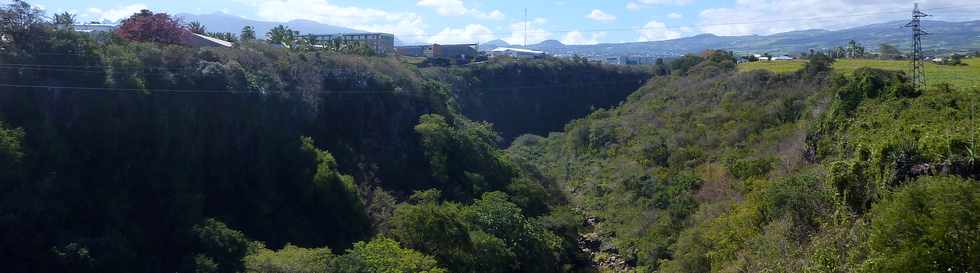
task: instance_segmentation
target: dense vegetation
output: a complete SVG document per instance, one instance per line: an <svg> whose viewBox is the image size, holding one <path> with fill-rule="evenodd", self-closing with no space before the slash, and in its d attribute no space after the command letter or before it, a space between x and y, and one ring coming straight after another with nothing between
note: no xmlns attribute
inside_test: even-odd
<svg viewBox="0 0 980 273"><path fill-rule="evenodd" d="M155 41L139 42L117 35L85 35L44 22L42 14L24 2L3 7L3 41L0 62L0 224L0 258L9 263L8 272L276 272L283 270L304 272L557 272L582 262L575 247L576 221L561 217L569 212L557 209L565 202L556 186L519 166L497 148L499 137L487 123L472 122L459 114L450 89L393 58L343 55L330 51L278 49L259 42L245 42L234 48L196 49ZM127 31L152 33L157 21L127 27ZM485 250L498 256L481 255L470 250ZM144 19L152 13L143 12L132 19ZM157 12L153 20L169 20Z"/></svg>
<svg viewBox="0 0 980 273"><path fill-rule="evenodd" d="M976 77L980 72L980 57L972 57L974 58L962 59L963 65L953 66L936 64L931 62L926 64L926 72L929 82L933 84L942 83L949 83L960 88L969 88L980 86L980 77ZM901 71L910 72L910 65L908 61L881 60L857 59L839 59L834 63L833 68L840 73L849 74L861 68L874 68L892 71ZM793 61L755 62L739 64L739 71L746 72L754 70L768 70L777 73L793 73L805 66L806 60L795 60Z"/></svg>
<svg viewBox="0 0 980 273"><path fill-rule="evenodd" d="M979 90L958 88L942 83L922 93L911 88L903 74L865 68L844 75L830 72L830 59L817 54L801 71L783 75L760 70L736 74L731 66L708 60L693 68L687 77L658 78L636 93L623 106L596 112L567 126L564 132L547 137L523 136L509 149L516 157L540 167L569 193L572 203L592 220L584 239L594 240L594 258L604 271L725 272L972 272L978 269L977 205L978 177L975 149L980 124L974 117Z"/></svg>
<svg viewBox="0 0 980 273"><path fill-rule="evenodd" d="M731 53L710 51L655 66L652 78L620 104L616 98L642 83L648 72L587 64L577 60L497 61L464 67L419 69L389 57L348 55L332 49L275 48L260 41L244 41L233 48L192 48L122 35L86 36L44 21L42 14L21 1L0 9L0 199L0 257L6 272L652 272L971 272L980 271L980 169L976 157L979 122L975 118L980 90L939 82L926 91L911 88L904 73L865 68L834 73L831 59L818 53L797 72L778 74L766 71L738 72ZM595 111L547 136L521 135L504 151L494 125L505 129L505 138L524 132L548 133L591 106L611 106ZM127 33L155 34L149 25L178 27L164 15L141 12L129 21L152 20L125 28ZM601 82L615 80L607 94ZM470 120L469 114L498 124Z"/></svg>

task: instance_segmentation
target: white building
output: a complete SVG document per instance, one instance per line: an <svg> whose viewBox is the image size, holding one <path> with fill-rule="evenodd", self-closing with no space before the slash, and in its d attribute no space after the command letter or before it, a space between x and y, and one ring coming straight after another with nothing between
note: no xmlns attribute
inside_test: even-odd
<svg viewBox="0 0 980 273"><path fill-rule="evenodd" d="M89 33L106 32L110 32L114 31L117 27L117 25L113 24L90 23L88 24L79 24L73 25L73 29L78 32Z"/></svg>
<svg viewBox="0 0 980 273"><path fill-rule="evenodd" d="M397 53L394 46L395 38L394 34L383 33L341 33L337 34L313 34L305 35L304 37L312 38L318 41L323 42L357 43L362 43L366 45L379 55L385 55Z"/></svg>
<svg viewBox="0 0 980 273"><path fill-rule="evenodd" d="M507 56L515 58L539 58L547 56L545 52L525 49L511 48L497 48L489 52L489 55L494 58L499 57Z"/></svg>

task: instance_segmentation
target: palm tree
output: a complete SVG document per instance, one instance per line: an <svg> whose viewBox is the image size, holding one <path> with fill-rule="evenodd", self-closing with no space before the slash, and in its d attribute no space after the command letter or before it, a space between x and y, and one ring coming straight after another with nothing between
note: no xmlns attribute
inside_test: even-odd
<svg viewBox="0 0 980 273"><path fill-rule="evenodd" d="M256 39L256 37L254 29L252 26L244 26L242 30L240 36L241 41L251 41Z"/></svg>
<svg viewBox="0 0 980 273"><path fill-rule="evenodd" d="M204 25L199 22L195 21L188 24L188 26L189 30L194 33L204 35L207 33L206 28Z"/></svg>
<svg viewBox="0 0 980 273"><path fill-rule="evenodd" d="M54 25L61 29L71 29L76 23L76 15L66 12L68 11L59 14L55 14L53 21Z"/></svg>
<svg viewBox="0 0 980 273"><path fill-rule="evenodd" d="M283 45L287 47L291 47L294 43L296 39L298 32L294 31L283 25L278 25L266 34L267 39L270 43L279 45Z"/></svg>

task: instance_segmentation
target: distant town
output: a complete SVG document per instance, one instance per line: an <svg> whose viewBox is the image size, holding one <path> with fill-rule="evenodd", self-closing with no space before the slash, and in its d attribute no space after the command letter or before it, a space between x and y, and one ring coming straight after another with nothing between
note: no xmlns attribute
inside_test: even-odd
<svg viewBox="0 0 980 273"><path fill-rule="evenodd" d="M400 45L394 34L388 33L357 32L351 33L319 33L301 34L281 25L269 33L261 40L274 46L287 48L305 46L317 48L332 47L364 47L374 55L385 56L393 55L406 58L413 58L420 62L435 65L466 64L501 57L520 59L547 58L580 58L591 62L615 65L653 65L666 59L673 59L685 54L697 52L697 47L672 46L673 50L661 51L645 51L641 48L633 50L611 50L612 47L626 48L639 47L641 43L635 43L600 45L565 45L558 41L552 40L529 46L512 45L500 40L491 41L483 44L426 44ZM741 63L764 61L780 62L801 59L818 52L839 58L862 58L871 56L888 59L901 59L906 57L894 46L885 43L873 53L862 45L852 40L848 44L829 48L802 50L790 54L791 50L780 50L778 54L740 50L729 51ZM191 22L187 32L181 38L183 44L196 47L233 47L239 42L239 35L232 33L209 33L199 23ZM119 26L115 24L94 22L74 25L74 30L96 35L113 31ZM953 53L937 51L925 59L934 62L941 63L949 60ZM686 39L694 40L731 38L711 35L700 35ZM255 33L246 34L252 27L245 26L241 35L252 35L254 40ZM625 52L645 52L638 54L626 54ZM675 43L680 40L662 42Z"/></svg>

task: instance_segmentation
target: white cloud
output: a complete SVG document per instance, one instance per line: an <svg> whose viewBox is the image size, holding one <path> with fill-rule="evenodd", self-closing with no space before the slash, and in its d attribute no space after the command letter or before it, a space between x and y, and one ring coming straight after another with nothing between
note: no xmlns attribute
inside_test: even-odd
<svg viewBox="0 0 980 273"><path fill-rule="evenodd" d="M700 12L700 31L722 35L743 35L758 34L762 35L790 31L810 29L825 29L834 30L876 23L908 19L914 2L921 2L923 9L949 7L960 7L955 9L937 10L930 19L955 21L966 20L975 20L980 12L980 6L976 5L976 0L799 0L790 1L775 0L737 0L734 7L708 9ZM857 10L860 16L854 15Z"/></svg>
<svg viewBox="0 0 980 273"><path fill-rule="evenodd" d="M149 9L145 4L130 4L132 5L122 6L106 9L94 8L89 8L79 15L79 18L84 19L81 21L110 21L115 22L129 17L143 9Z"/></svg>
<svg viewBox="0 0 980 273"><path fill-rule="evenodd" d="M573 45L592 44L596 44L600 43L602 39L606 37L607 33L605 32L600 32L592 33L590 38L586 38L586 36L581 32L576 30L568 33L562 38L561 42L565 44Z"/></svg>
<svg viewBox="0 0 980 273"><path fill-rule="evenodd" d="M547 20L543 18L535 18L527 23L527 44L533 44L538 43L551 38L553 34L543 29L543 25L547 24ZM510 36L502 38L507 42L514 45L520 45L524 43L525 32L524 31L524 22L513 22L510 26Z"/></svg>
<svg viewBox="0 0 980 273"><path fill-rule="evenodd" d="M478 24L470 24L463 28L446 28L428 39L428 43L457 44L480 43L490 41L495 39L495 35L493 33L488 27Z"/></svg>
<svg viewBox="0 0 980 273"><path fill-rule="evenodd" d="M484 12L476 10L470 9L469 14L478 18L485 19L497 20L504 19L505 17L504 13L499 10L494 10L490 12Z"/></svg>
<svg viewBox="0 0 980 273"><path fill-rule="evenodd" d="M467 8L462 0L419 0L416 5L435 9L438 14L444 16L462 16L467 15L476 17L482 19L504 19L504 14L499 10L494 10L489 12L485 12L477 9Z"/></svg>
<svg viewBox="0 0 980 273"><path fill-rule="evenodd" d="M657 5L685 5L690 4L694 2L694 0L636 0L637 2L641 4L650 6ZM739 1L743 1L741 0L736 0Z"/></svg>
<svg viewBox="0 0 980 273"><path fill-rule="evenodd" d="M462 16L466 14L467 10L461 0L421 0L417 2L418 7L419 6L427 7L436 9L437 13L444 16Z"/></svg>
<svg viewBox="0 0 980 273"><path fill-rule="evenodd" d="M616 16L606 13L598 9L594 9L591 13L586 15L585 18L587 18L591 20L602 22L609 22L617 20Z"/></svg>
<svg viewBox="0 0 980 273"><path fill-rule="evenodd" d="M630 2L627 3L626 7L628 10L635 11L643 8L641 5L635 2L630 1Z"/></svg>
<svg viewBox="0 0 980 273"><path fill-rule="evenodd" d="M402 41L418 41L425 36L425 26L421 16L410 12L394 12L376 9L351 6L341 6L332 4L325 0L291 0L261 1L253 0L244 2L256 6L258 17L265 20L276 21L287 21L297 19L313 20L321 23L368 31L395 33Z"/></svg>
<svg viewBox="0 0 980 273"><path fill-rule="evenodd" d="M627 3L626 7L628 10L635 11L645 8L661 5L676 5L678 6L687 5L692 3L696 0L635 0ZM743 0L736 0L741 1Z"/></svg>
<svg viewBox="0 0 980 273"><path fill-rule="evenodd" d="M681 37L688 29L672 29L667 27L664 23L657 21L649 21L643 28L638 31L640 35L639 41L656 41L676 39Z"/></svg>
<svg viewBox="0 0 980 273"><path fill-rule="evenodd" d="M679 19L683 18L683 15L679 13L673 12L667 15L667 17L671 19Z"/></svg>

